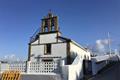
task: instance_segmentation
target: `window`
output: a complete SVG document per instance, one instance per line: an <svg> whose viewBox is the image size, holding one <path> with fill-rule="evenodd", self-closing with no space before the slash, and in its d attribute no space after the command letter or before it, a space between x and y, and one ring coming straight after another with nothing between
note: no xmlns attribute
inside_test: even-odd
<svg viewBox="0 0 120 80"><path fill-rule="evenodd" d="M51 31L55 31L55 26L52 26L51 29Z"/></svg>
<svg viewBox="0 0 120 80"><path fill-rule="evenodd" d="M51 44L46 44L45 47L45 55L51 54Z"/></svg>

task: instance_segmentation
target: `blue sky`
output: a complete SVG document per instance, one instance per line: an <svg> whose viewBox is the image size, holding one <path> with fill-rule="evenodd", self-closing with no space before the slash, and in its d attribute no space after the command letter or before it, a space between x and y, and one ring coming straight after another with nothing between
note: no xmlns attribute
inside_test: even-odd
<svg viewBox="0 0 120 80"><path fill-rule="evenodd" d="M120 0L0 0L0 56L3 57L4 55L15 54L20 57L25 58L27 58L28 50L28 46L29 38L35 31L37 29L40 27L41 18L43 18L43 16L47 15L48 11L51 9L54 14L59 16L59 25L60 29L63 34L63 36L66 36L73 39L74 40L83 45L91 45L95 43L97 39L106 39L107 37L107 32L111 32L111 38L118 43L120 42L120 37L119 39L120 33L120 4Z"/></svg>

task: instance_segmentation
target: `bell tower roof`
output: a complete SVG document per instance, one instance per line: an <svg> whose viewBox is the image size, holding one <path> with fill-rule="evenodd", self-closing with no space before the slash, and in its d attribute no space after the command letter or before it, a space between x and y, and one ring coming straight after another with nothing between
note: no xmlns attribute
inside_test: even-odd
<svg viewBox="0 0 120 80"><path fill-rule="evenodd" d="M58 17L53 15L51 11L50 11L47 16L45 16L42 20L41 29L41 33L48 32L59 31L58 24Z"/></svg>

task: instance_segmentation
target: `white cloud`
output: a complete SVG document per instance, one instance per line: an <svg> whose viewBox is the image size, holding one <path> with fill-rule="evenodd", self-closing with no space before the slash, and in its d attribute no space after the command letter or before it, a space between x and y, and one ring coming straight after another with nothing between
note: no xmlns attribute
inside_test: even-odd
<svg viewBox="0 0 120 80"><path fill-rule="evenodd" d="M97 53L102 54L103 54L107 51L109 43L110 42L111 44L111 40L107 39L98 39L100 40L96 40L96 43L95 48L97 52Z"/></svg>
<svg viewBox="0 0 120 80"><path fill-rule="evenodd" d="M10 55L5 55L3 58L3 60L8 61L20 61L20 59L14 54L8 54Z"/></svg>
<svg viewBox="0 0 120 80"><path fill-rule="evenodd" d="M105 47L105 46L102 42L102 40L97 40L96 43L96 49L98 50L102 50L103 51Z"/></svg>

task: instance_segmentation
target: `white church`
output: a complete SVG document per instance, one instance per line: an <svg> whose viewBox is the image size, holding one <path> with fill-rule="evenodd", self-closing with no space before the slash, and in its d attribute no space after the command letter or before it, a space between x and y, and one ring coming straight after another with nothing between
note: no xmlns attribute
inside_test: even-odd
<svg viewBox="0 0 120 80"><path fill-rule="evenodd" d="M83 78L84 76L84 68L83 63L86 59L86 61L92 60L91 59L90 51L83 47L82 46L71 39L67 38L62 36L58 25L58 17L53 15L50 11L47 16L43 18L41 22L41 26L38 33L33 36L32 36L30 41L29 44L28 59L27 61L17 62L19 61L9 62L1 62L0 67L0 72L2 73L6 70L16 70L20 71L23 76L23 78L22 80L59 80L79 80Z"/></svg>

